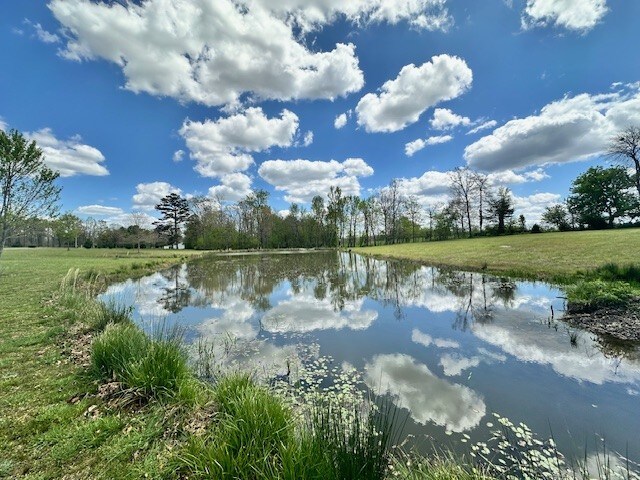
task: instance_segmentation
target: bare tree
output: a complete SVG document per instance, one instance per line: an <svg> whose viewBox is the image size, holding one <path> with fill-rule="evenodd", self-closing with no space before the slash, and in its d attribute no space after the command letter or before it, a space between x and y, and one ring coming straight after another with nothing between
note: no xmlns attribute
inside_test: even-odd
<svg viewBox="0 0 640 480"><path fill-rule="evenodd" d="M139 253L141 244L147 237L148 232L146 231L146 227L149 227L149 223L147 215L143 213L139 212L131 212L128 217L128 222L133 229L134 238L137 244L137 249Z"/></svg>
<svg viewBox="0 0 640 480"><path fill-rule="evenodd" d="M484 204L485 198L489 195L490 197L490 190L489 177L483 173L477 172L473 172L473 179L475 183L478 202L478 209L479 231L483 232L484 212Z"/></svg>
<svg viewBox="0 0 640 480"><path fill-rule="evenodd" d="M631 162L635 170L635 186L640 196L640 127L636 126L630 126L611 139L608 145L607 150L608 155L623 161L626 163Z"/></svg>
<svg viewBox="0 0 640 480"><path fill-rule="evenodd" d="M454 198L460 205L463 214L466 219L468 234L470 238L472 235L472 227L471 216L472 204L478 188L474 173L466 167L458 167L449 173L450 183L450 188Z"/></svg>
<svg viewBox="0 0 640 480"><path fill-rule="evenodd" d="M405 208L407 216L411 222L412 232L412 242L415 242L415 228L418 223L422 221L422 209L418 200L416 196L410 195L405 202Z"/></svg>

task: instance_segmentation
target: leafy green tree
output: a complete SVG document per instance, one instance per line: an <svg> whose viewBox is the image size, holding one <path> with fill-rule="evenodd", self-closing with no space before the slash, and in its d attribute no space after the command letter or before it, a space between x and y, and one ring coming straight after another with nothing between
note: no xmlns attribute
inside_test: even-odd
<svg viewBox="0 0 640 480"><path fill-rule="evenodd" d="M568 219L568 213L564 205L559 204L546 207L544 212L541 218L543 222L556 228L561 231L565 231L570 229L570 225Z"/></svg>
<svg viewBox="0 0 640 480"><path fill-rule="evenodd" d="M497 222L497 232L500 234L505 232L505 221L507 221L513 216L514 212L513 199L510 190L505 187L500 187L495 195L488 199L488 217Z"/></svg>
<svg viewBox="0 0 640 480"><path fill-rule="evenodd" d="M78 238L83 232L83 224L80 218L68 212L62 215L54 221L53 226L54 232L59 241L61 247L64 243L68 251L71 244L74 243L74 248L78 248Z"/></svg>
<svg viewBox="0 0 640 480"><path fill-rule="evenodd" d="M578 176L573 182L570 195L567 201L568 208L577 218L579 223L593 228L612 227L616 219L629 215L633 216L637 215L638 201L629 190L634 186L633 180L624 167L616 166L610 168L596 167L591 167L584 173Z"/></svg>
<svg viewBox="0 0 640 480"><path fill-rule="evenodd" d="M191 214L188 201L176 193L172 193L160 199L162 200L155 208L163 214L162 218L158 221L153 223L157 226L158 231L167 235L170 244L177 249L182 237L182 226L189 218Z"/></svg>
<svg viewBox="0 0 640 480"><path fill-rule="evenodd" d="M18 130L11 130L8 134L0 129L0 193L1 197L0 212L0 257L10 231L21 221L35 217L51 217L56 215L57 205L61 188L55 185L55 181L59 176L59 172L54 172L45 165L42 150L37 147L35 141L29 142Z"/></svg>

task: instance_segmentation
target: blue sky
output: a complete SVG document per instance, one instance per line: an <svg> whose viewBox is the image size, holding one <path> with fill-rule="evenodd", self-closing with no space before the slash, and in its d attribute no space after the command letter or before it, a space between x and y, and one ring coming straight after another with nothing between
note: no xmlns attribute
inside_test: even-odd
<svg viewBox="0 0 640 480"><path fill-rule="evenodd" d="M417 196L425 207L445 202L447 170L466 165L491 175L492 183L512 188L518 209L532 224L545 207L567 196L572 179L592 165L607 162L600 156L608 139L620 129L640 122L640 62L636 61L640 2L616 0L351 0L247 0L240 8L229 0L164 0L91 2L87 0L24 0L6 5L0 22L0 121L4 128L16 128L38 141L50 165L62 171L62 210L122 224L133 210L154 215L153 205L167 192L207 195L233 201L257 188L268 189L273 209L285 210L291 200L302 204L336 184L346 192L368 196L397 177L404 193Z"/></svg>

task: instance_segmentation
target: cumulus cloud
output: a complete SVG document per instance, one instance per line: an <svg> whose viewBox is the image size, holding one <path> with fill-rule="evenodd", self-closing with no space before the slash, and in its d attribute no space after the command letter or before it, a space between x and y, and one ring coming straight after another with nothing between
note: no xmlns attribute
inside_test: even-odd
<svg viewBox="0 0 640 480"><path fill-rule="evenodd" d="M260 176L277 190L286 192L285 200L289 202L298 202L303 203L310 202L315 195L326 196L331 186L338 187L342 190L343 195L360 195L359 177L365 177L373 174L373 169L361 158L350 158L341 163L335 160L325 161L313 161L301 159L293 160L270 160L263 162L258 171Z"/></svg>
<svg viewBox="0 0 640 480"><path fill-rule="evenodd" d="M425 140L421 139L416 139L416 140L409 142L405 145L405 154L408 156L412 156L417 152L425 148L426 144Z"/></svg>
<svg viewBox="0 0 640 480"><path fill-rule="evenodd" d="M221 177L227 174L248 169L253 163L253 158L249 153L263 151L275 146L286 147L293 145L299 122L297 115L286 109L281 112L280 117L268 118L260 107L252 107L238 113L212 121L198 122L186 120L179 132L184 139L190 152L190 157L196 161L195 171L206 177Z"/></svg>
<svg viewBox="0 0 640 480"><path fill-rule="evenodd" d="M437 108L433 112L433 117L430 121L430 124L433 129L440 130L449 130L461 125L464 126L469 126L473 122L467 117L461 116L456 114L449 109Z"/></svg>
<svg viewBox="0 0 640 480"><path fill-rule="evenodd" d="M43 152L45 163L52 169L59 172L62 177L69 177L77 175L104 176L110 173L103 164L105 161L105 157L97 148L84 144L80 136L76 135L67 140L57 139L50 128L45 128L38 131L25 134L31 140L35 140L38 146Z"/></svg>
<svg viewBox="0 0 640 480"><path fill-rule="evenodd" d="M314 135L313 131L307 131L304 136L303 141L303 145L306 147L312 144L314 139Z"/></svg>
<svg viewBox="0 0 640 480"><path fill-rule="evenodd" d="M445 54L436 56L417 68L414 64L404 66L396 78L385 82L378 93L368 93L361 99L356 107L359 125L364 127L369 132L394 132L403 129L408 125L416 122L424 111L438 103L458 97L470 88L473 76L471 69L467 66L466 62L458 57Z"/></svg>
<svg viewBox="0 0 640 480"><path fill-rule="evenodd" d="M222 176L220 185L213 186L209 190L209 196L224 201L236 201L241 200L252 193L251 185L252 181L250 177L242 173L232 173Z"/></svg>
<svg viewBox="0 0 640 480"><path fill-rule="evenodd" d="M597 25L608 11L606 3L606 0L528 0L522 16L522 27L526 29L535 27L551 25L577 31L588 31Z"/></svg>
<svg viewBox="0 0 640 480"><path fill-rule="evenodd" d="M174 162L178 163L182 161L184 159L185 153L183 150L178 150L176 151L175 151L172 158Z"/></svg>
<svg viewBox="0 0 640 480"><path fill-rule="evenodd" d="M192 101L211 106L238 104L245 93L261 99L289 100L300 99L332 99L360 90L365 82L352 44L337 44L331 51L311 51L295 32L291 19L309 17L305 13L315 10L314 2L295 1L286 3L261 1L240 4L232 0L149 0L141 3L95 2L88 0L52 0L48 7L66 31L66 44L61 53L65 58L78 61L89 59L104 59L119 65L126 79L125 89L176 98L182 101ZM394 3L436 4L435 0L398 0ZM367 2L362 1L357 17L368 11L375 17L375 11L365 7ZM344 10L336 0L334 8L324 9L329 13ZM387 10L385 2L380 1L380 12ZM417 23L420 11L412 9ZM392 16L388 15L381 20L390 21Z"/></svg>
<svg viewBox="0 0 640 480"><path fill-rule="evenodd" d="M343 0L282 0L275 2L268 0L260 0L260 2L281 18L285 18L294 23L305 32L313 30L333 21L338 17L342 17L356 24L377 23L384 22L394 24L404 21L416 29L439 30L446 31L451 25L453 21L446 8L446 0L351 0L347 2Z"/></svg>
<svg viewBox="0 0 640 480"><path fill-rule="evenodd" d="M534 223L540 223L542 215L547 207L560 203L562 199L561 195L554 193L545 192L541 193L538 193L527 196L513 196L515 210L520 216L520 214L524 215L529 227Z"/></svg>
<svg viewBox="0 0 640 480"><path fill-rule="evenodd" d="M583 160L602 153L611 137L618 131L630 124L640 123L640 94L636 86L608 94L594 95L585 93L575 96L566 96L543 107L539 113L523 118L511 120L465 148L464 157L470 167L487 171L496 171Z"/></svg>
<svg viewBox="0 0 640 480"><path fill-rule="evenodd" d="M121 208L98 205L88 205L86 206L81 206L76 209L76 212L79 214L91 216L115 216L124 214L124 212Z"/></svg>
<svg viewBox="0 0 640 480"><path fill-rule="evenodd" d="M489 120L481 123L472 129L467 132L468 135L477 133L483 130L489 129L494 127L497 125L497 121L493 120Z"/></svg>
<svg viewBox="0 0 640 480"><path fill-rule="evenodd" d="M484 401L476 392L465 386L449 382L434 375L426 365L419 363L413 358L404 354L385 354L376 356L365 365L365 381L374 391L391 394L397 406L408 410L415 421L422 424L431 422L444 427L449 432L462 432L477 426L486 413L486 407Z"/></svg>
<svg viewBox="0 0 640 480"><path fill-rule="evenodd" d="M344 127L346 124L348 120L347 115L346 113L343 113L335 117L334 124L335 129L340 129Z"/></svg>
<svg viewBox="0 0 640 480"><path fill-rule="evenodd" d="M166 182L152 182L150 183L141 183L136 186L137 193L132 196L133 204L135 209L152 211L150 210L154 210L156 205L159 204L162 198L172 193L182 194L182 190Z"/></svg>
<svg viewBox="0 0 640 480"><path fill-rule="evenodd" d="M488 181L493 186L502 185L521 184L535 181L539 181L550 177L543 169L539 168L531 171L521 173L517 173L512 170L506 170L498 172L495 172L488 174Z"/></svg>

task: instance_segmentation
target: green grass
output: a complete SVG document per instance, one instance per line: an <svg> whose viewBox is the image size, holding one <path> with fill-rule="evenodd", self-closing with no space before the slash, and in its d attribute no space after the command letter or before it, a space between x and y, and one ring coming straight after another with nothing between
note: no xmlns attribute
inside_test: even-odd
<svg viewBox="0 0 640 480"><path fill-rule="evenodd" d="M66 474L71 478L140 478L133 472L144 463L152 473L159 462L155 456L163 446L145 441L127 441L133 436L132 425L142 424L148 433L147 422L136 415L100 409L99 424L87 411L94 401L85 395L96 391L96 385L86 373L86 368L72 361L78 338L86 334L82 331L75 331L73 337L68 334L81 322L92 315L95 308L77 295L59 295L61 281L71 269L79 269L77 286L82 278L96 289L107 280L125 278L133 273L142 275L193 256L193 252L152 250L138 252L122 250L10 249L5 249L0 261L0 478L60 478ZM84 441L96 431L103 432L94 443ZM125 425L121 431L114 433L116 424ZM138 459L133 467L131 463L134 456ZM110 427L103 430L102 422ZM149 416L160 415L150 412Z"/></svg>
<svg viewBox="0 0 640 480"><path fill-rule="evenodd" d="M637 277L640 270L640 229L618 229L614 230L567 232L561 232L466 239L437 242L414 243L351 249L358 253L384 257L415 260L426 264L501 274L522 278L565 282L599 269L606 273L608 264L613 264L621 267L609 267L610 275L614 276L624 275Z"/></svg>

